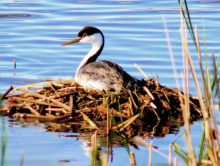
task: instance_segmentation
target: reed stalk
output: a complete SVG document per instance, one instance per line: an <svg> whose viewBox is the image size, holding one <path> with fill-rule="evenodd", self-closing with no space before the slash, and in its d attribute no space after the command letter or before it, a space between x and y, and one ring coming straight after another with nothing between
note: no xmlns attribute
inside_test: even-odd
<svg viewBox="0 0 220 166"><path fill-rule="evenodd" d="M91 150L92 158L91 163L92 161L91 165L93 166L96 166L97 164L98 152L98 148L99 148L97 144L97 129L93 135L92 134L91 141Z"/></svg>
<svg viewBox="0 0 220 166"><path fill-rule="evenodd" d="M152 143L150 143L149 154L149 161L148 166L152 166Z"/></svg>
<svg viewBox="0 0 220 166"><path fill-rule="evenodd" d="M188 64L188 59L187 57L185 61L184 68L184 72L185 72L182 76L184 90L184 99L185 103L183 104L182 105L183 117L185 125L185 132L187 141L188 155L188 164L191 165L196 165L196 161L194 153L192 146L191 136L190 131L190 115L189 98L189 81ZM180 30L182 38L182 42L185 42L183 41L187 40L185 36L184 38L184 29L183 24L181 24L182 26ZM188 49L187 45L184 46L186 47L181 47L185 49L183 49L183 59L185 59L185 51L186 53L186 57L188 56L186 49ZM181 15L182 17L182 14Z"/></svg>
<svg viewBox="0 0 220 166"><path fill-rule="evenodd" d="M21 156L20 166L23 166L24 164L24 160L25 150L23 148Z"/></svg>
<svg viewBox="0 0 220 166"><path fill-rule="evenodd" d="M7 129L7 125L5 125L4 119L2 115L1 118L1 151L0 156L1 154L0 158L0 162L1 166L4 166L6 162L7 165L9 165L9 160L5 157L9 157L7 155L7 131L8 133Z"/></svg>
<svg viewBox="0 0 220 166"><path fill-rule="evenodd" d="M180 157L189 165L196 165L207 164L220 165L220 153L219 144L220 146L219 139L220 141L219 132L219 126L217 126L215 113L214 106L215 97L213 97L213 87L217 86L216 93L219 94L218 75L217 77L218 72L217 68L218 68L214 61L216 60L213 58L214 74L214 78L211 84L211 78L209 70L207 66L207 55L206 58L206 75L205 75L203 67L199 38L198 29L196 25L194 30L193 30L188 8L185 0L184 0L185 8L187 15L188 20L187 20L183 9L181 5L181 1L180 0L181 16L181 27L180 31L182 39L183 56L184 72L183 76L184 80L183 82L184 86L184 100L187 101L188 95L187 97L189 87L188 86L188 63L193 77L199 99L202 114L203 114L204 125L203 130L201 137L200 148L198 156L198 160L196 162L195 153L191 142L190 129L190 125L189 120L190 116L189 107L188 103L183 104L183 112L184 120L186 128L186 133L188 152L186 152L179 146L175 144L174 146L175 150ZM198 59L202 81L203 92L204 96L204 101L202 95L202 91L200 88L197 75L194 68L190 54L188 49L187 44L186 30L184 30L182 15L184 19L193 40L195 44L198 55ZM218 103L220 98L218 94ZM212 56L214 57L214 52Z"/></svg>
<svg viewBox="0 0 220 166"><path fill-rule="evenodd" d="M134 153L130 151L129 157L130 155L130 160L131 166L136 166L135 154Z"/></svg>
<svg viewBox="0 0 220 166"><path fill-rule="evenodd" d="M169 166L172 166L172 144L170 144L169 147Z"/></svg>

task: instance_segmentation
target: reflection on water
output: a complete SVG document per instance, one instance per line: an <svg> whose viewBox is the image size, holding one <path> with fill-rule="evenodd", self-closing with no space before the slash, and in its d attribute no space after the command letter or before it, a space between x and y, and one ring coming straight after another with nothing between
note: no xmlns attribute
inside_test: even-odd
<svg viewBox="0 0 220 166"><path fill-rule="evenodd" d="M113 164L117 156L114 155L115 151L115 147L122 147L124 150L128 145L129 149L134 149L138 150L142 148L148 149L150 145L147 140L157 139L166 137L169 134L178 134L180 130L179 129L183 124L181 117L175 120L171 118L166 123L162 122L153 124L146 122L141 121L135 125L131 125L127 127L122 131L115 130L107 134L107 130L105 121L101 123L97 122L99 129L97 133L96 145L100 148L98 151L99 158L98 156L97 161L98 162L103 154L110 157ZM66 123L58 122L45 122L45 120L40 120L28 118L27 119L20 118L9 120L10 124L10 127L15 127L28 128L32 126L38 127L38 129L34 131L45 131L51 133L58 133L54 136L61 138L69 138L77 140L83 143L82 146L83 152L88 158L92 158L91 150L93 146L91 142L93 137L96 130L84 121L80 122L70 122ZM158 144L154 144L154 149L158 149L154 152L161 153L161 145ZM73 158L66 160L59 160L59 163L68 162L74 162ZM46 141L48 143L52 143L49 137Z"/></svg>
<svg viewBox="0 0 220 166"><path fill-rule="evenodd" d="M99 152L106 152L108 148L111 149L111 153L108 154L112 159L113 164L116 156L114 155L115 151L114 147L123 147L127 145L132 149L140 149L140 146L144 147L147 149L149 148L147 142L141 141L142 139L146 140L154 138L162 138L169 134L178 134L180 125L182 125L182 122L176 125L178 120L176 122L170 121L166 126L162 125L155 125L154 128L147 125L147 123L144 125L143 123L139 125L138 129L131 128L127 130L120 132L120 134L116 131L111 132L109 136L106 133L106 128L100 128L97 139L97 145L101 148ZM40 127L34 132L38 131L57 132L56 137L67 138L74 138L78 140L83 142L83 146L84 154L90 158L91 156L91 139L95 132L96 131L87 125L89 124L81 123L68 124L49 122L45 122L43 125L40 121L31 119L18 119L16 120L12 120L13 124L13 127L19 126L25 128L32 126L36 126ZM158 151L162 148L158 145L154 144L155 148L159 147ZM52 143L49 137L47 142ZM142 136L141 137L136 136Z"/></svg>

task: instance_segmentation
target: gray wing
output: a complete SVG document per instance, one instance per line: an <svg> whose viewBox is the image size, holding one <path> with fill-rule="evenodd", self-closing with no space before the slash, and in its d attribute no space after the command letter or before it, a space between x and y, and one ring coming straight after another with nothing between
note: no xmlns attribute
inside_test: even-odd
<svg viewBox="0 0 220 166"><path fill-rule="evenodd" d="M107 91L113 91L120 92L122 87L129 88L127 89L132 89L133 82L136 82L136 79L131 76L126 72L120 66L113 62L107 61L101 61L97 62L94 62L90 63L83 68L79 71L78 80L79 78L81 83L82 81L84 85L87 86L86 83L92 82L97 85L97 84L102 88L97 88L99 89L103 89Z"/></svg>

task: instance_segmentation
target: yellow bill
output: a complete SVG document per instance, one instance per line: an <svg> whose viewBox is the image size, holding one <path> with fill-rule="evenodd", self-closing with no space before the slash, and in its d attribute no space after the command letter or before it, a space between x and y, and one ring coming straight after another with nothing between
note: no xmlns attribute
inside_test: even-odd
<svg viewBox="0 0 220 166"><path fill-rule="evenodd" d="M65 46L71 44L79 42L79 41L81 38L82 37L78 37L68 42L61 45L61 46Z"/></svg>

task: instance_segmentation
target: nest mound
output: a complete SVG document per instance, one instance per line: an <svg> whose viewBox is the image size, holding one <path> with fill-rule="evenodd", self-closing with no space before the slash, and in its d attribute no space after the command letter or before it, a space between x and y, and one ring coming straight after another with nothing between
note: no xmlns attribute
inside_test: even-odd
<svg viewBox="0 0 220 166"><path fill-rule="evenodd" d="M15 87L11 86L2 96L3 101L7 106L3 107L2 109L5 114L20 118L32 118L45 119L69 123L84 122L89 123L94 128L99 128L105 123L101 123L111 117L115 124L117 128L122 126L127 127L131 124L136 124L140 122L144 122L148 125L154 126L159 123L166 124L172 119L180 119L177 121L182 121L182 114L181 103L185 104L184 93L175 88L171 88L160 85L153 77L147 80L140 80L139 83L140 87L132 92L125 90L121 93L105 92L91 89L87 89L75 82L71 80L61 81L49 81L41 83L33 84L21 87ZM200 108L198 99L192 96L189 96L189 103L190 107L191 121L201 118ZM7 94L12 90L13 90L13 94Z"/></svg>

